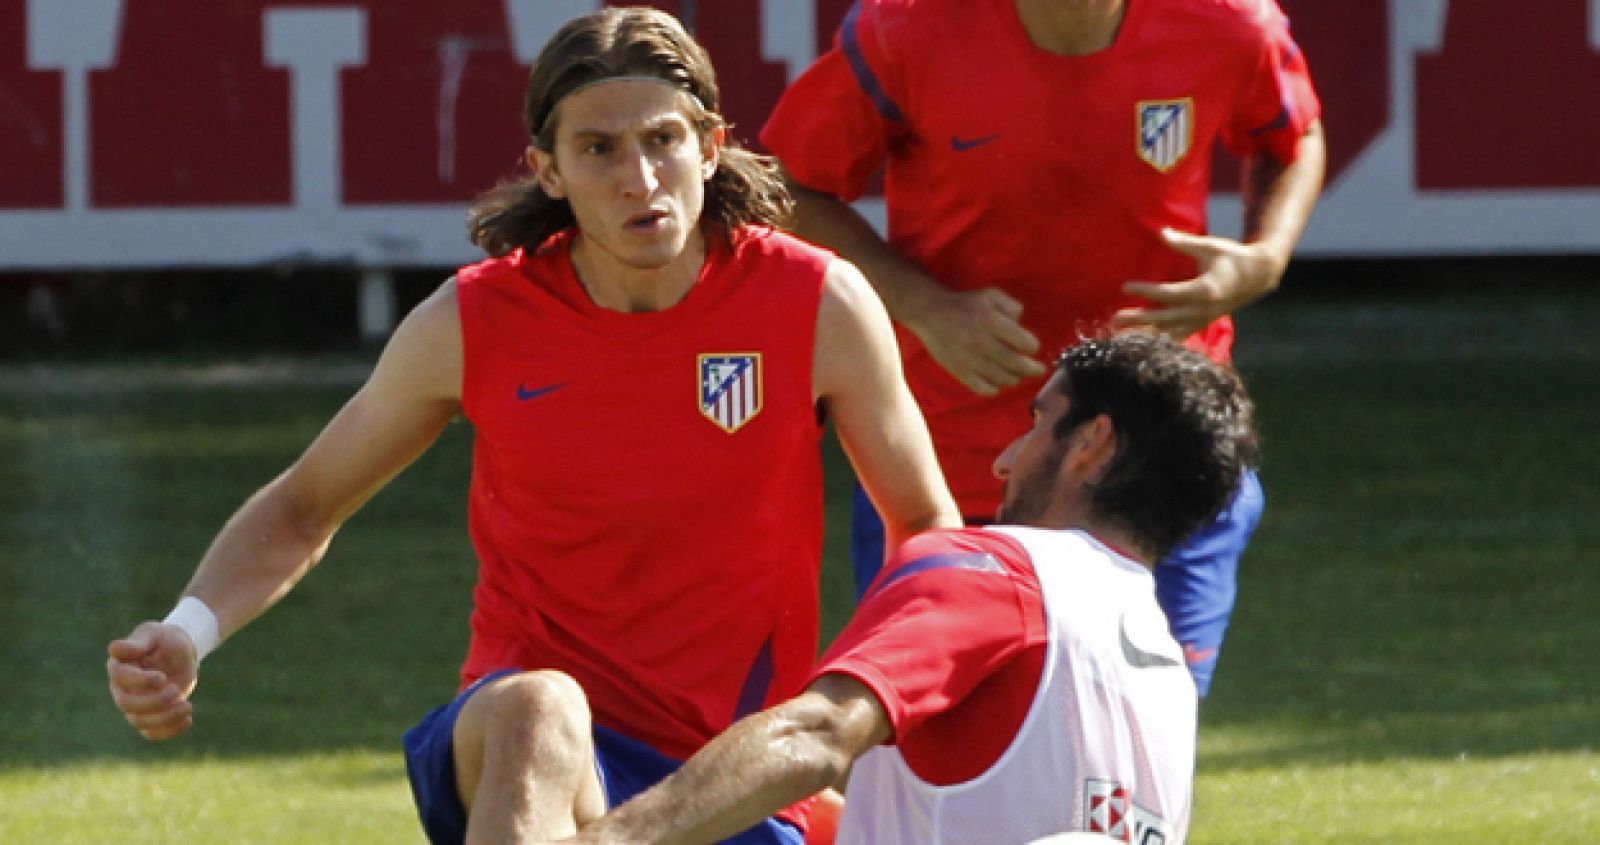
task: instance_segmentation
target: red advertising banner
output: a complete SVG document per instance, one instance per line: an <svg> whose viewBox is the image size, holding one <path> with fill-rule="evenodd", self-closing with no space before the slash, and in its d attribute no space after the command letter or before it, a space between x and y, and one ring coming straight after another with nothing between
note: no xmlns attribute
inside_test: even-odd
<svg viewBox="0 0 1600 845"><path fill-rule="evenodd" d="M450 265L475 257L464 230L464 205L475 193L514 173L525 143L519 104L527 67L553 29L570 17L599 7L599 0L211 0L0 0L0 268L244 265L285 260L335 261L376 267ZM1537 8L1495 0L1282 0L1323 95L1331 158L1328 188L1303 244L1307 254L1454 254L1600 251L1600 0L1541 0ZM654 4L685 17L714 56L736 133L749 142L785 85L826 46L852 0L681 0ZM1212 204L1217 231L1237 229L1239 199L1224 190ZM882 207L869 198L862 207L876 218Z"/></svg>

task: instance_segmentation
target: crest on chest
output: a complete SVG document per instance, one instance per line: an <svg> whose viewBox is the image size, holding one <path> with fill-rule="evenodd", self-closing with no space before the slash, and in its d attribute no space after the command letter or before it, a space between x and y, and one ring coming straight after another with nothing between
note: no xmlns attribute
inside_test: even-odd
<svg viewBox="0 0 1600 845"><path fill-rule="evenodd" d="M763 378L762 357L760 353L703 353L698 356L699 390L698 402L702 415L731 435L740 429L761 411L763 400Z"/></svg>
<svg viewBox="0 0 1600 845"><path fill-rule="evenodd" d="M1162 173L1169 171L1185 158L1191 150L1194 133L1194 103L1192 97L1173 100L1139 101L1136 106L1136 134L1139 157Z"/></svg>

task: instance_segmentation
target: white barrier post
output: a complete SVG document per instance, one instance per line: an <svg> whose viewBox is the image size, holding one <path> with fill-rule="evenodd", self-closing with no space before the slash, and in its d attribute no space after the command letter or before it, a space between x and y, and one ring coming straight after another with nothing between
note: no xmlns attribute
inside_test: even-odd
<svg viewBox="0 0 1600 845"><path fill-rule="evenodd" d="M65 204L68 211L83 211L89 207L89 96L87 78L89 71L109 68L115 65L123 11L123 0L27 0L27 59L30 69L61 71L63 78L63 137L65 144L63 174Z"/></svg>

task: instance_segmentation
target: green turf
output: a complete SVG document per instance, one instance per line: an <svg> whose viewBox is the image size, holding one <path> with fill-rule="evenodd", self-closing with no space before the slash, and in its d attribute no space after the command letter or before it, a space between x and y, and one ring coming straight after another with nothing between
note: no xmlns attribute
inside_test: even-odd
<svg viewBox="0 0 1600 845"><path fill-rule="evenodd" d="M1238 357L1261 406L1269 511L1247 560L1241 599L1212 697L1204 708L1194 843L1588 843L1600 838L1600 517L1600 289L1547 292L1538 297L1492 293L1374 303L1286 297L1258 305L1242 319ZM150 368L110 366L98 374L0 372L0 658L13 672L0 706L0 842L419 842L396 748L398 734L452 691L465 640L473 567L464 507L470 429L455 424L436 447L350 523L303 586L205 664L194 731L178 742L147 745L122 723L104 692L104 644L144 616L165 613L215 529L240 500L289 461L350 392L348 383L213 385L203 378L173 380ZM846 588L841 544L844 478L835 452L826 630L837 630Z"/></svg>

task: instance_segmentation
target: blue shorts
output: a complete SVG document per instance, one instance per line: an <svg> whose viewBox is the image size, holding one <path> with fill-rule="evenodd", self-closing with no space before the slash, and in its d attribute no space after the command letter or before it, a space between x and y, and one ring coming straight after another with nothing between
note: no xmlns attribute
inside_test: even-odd
<svg viewBox="0 0 1600 845"><path fill-rule="evenodd" d="M1213 523L1198 531L1165 558L1155 570L1157 599L1167 614L1174 637L1181 643L1201 697L1207 694L1236 599L1239 561L1264 511L1264 494L1256 473L1247 470L1232 501ZM859 483L855 489L854 516L851 528L852 554L858 601L883 564L884 540L882 521Z"/></svg>
<svg viewBox="0 0 1600 845"><path fill-rule="evenodd" d="M484 676L448 704L429 713L403 737L408 775L421 820L429 841L435 845L461 845L466 833L466 813L458 794L453 756L453 730L461 709L467 699L487 683L519 670L502 670ZM675 772L682 762L662 754L646 744L597 725L593 729L596 764L609 808L616 806ZM804 845L804 836L796 825L774 817L724 842L740 845Z"/></svg>

